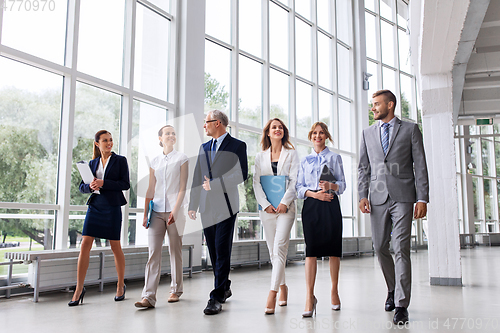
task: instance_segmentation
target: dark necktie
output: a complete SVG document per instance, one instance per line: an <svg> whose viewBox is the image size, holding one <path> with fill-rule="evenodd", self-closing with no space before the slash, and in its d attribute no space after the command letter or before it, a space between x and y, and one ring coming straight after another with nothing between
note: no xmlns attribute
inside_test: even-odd
<svg viewBox="0 0 500 333"><path fill-rule="evenodd" d="M382 125L383 131L381 140L382 142L382 147L385 155L386 155L388 150L389 144L389 129L390 125L387 123L383 123Z"/></svg>
<svg viewBox="0 0 500 333"><path fill-rule="evenodd" d="M214 139L212 145L211 154L211 158L212 164L214 159L215 158L216 152L216 145L217 141L218 140Z"/></svg>

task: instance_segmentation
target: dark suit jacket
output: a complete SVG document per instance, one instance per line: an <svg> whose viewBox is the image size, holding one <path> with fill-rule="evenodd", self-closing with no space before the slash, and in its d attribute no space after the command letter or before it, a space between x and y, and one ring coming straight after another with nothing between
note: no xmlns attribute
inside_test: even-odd
<svg viewBox="0 0 500 333"><path fill-rule="evenodd" d="M95 197L99 195L99 199L105 199L109 205L117 206L124 206L127 202L122 191L130 189L129 170L126 158L123 156L112 153L105 171L103 187L99 190L100 194L93 194L88 184L81 182L79 188L80 192L85 193L92 193L86 204L90 204ZM99 157L90 161L89 166L95 178L96 172L100 162L100 157Z"/></svg>
<svg viewBox="0 0 500 333"><path fill-rule="evenodd" d="M211 140L201 145L195 169L190 197L189 210L197 211L199 207L200 213L210 212L212 221L203 221L204 223L218 223L238 213L239 209L239 202L238 185L246 180L248 176L248 170L246 146L245 142L238 140L227 134L215 156L213 163L210 163L210 150ZM206 191L201 187L205 179L204 175L211 179L210 183L211 191Z"/></svg>

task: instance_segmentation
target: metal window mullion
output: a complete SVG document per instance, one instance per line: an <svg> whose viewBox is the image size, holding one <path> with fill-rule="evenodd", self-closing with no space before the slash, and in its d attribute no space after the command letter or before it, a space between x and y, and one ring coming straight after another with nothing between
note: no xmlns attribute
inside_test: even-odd
<svg viewBox="0 0 500 333"><path fill-rule="evenodd" d="M53 249L66 249L68 245L68 239L71 185L72 159L73 136L75 112L76 88L78 49L79 24L80 12L80 0L77 0L68 2L66 37L65 64L71 69L71 74L63 76L63 91L60 128L58 169L57 184L57 193L56 202L61 208L55 213Z"/></svg>
<svg viewBox="0 0 500 333"><path fill-rule="evenodd" d="M317 19L316 0L312 0L311 3L311 9L313 24L311 27L311 40L312 46L311 50L312 54L312 79L313 83L312 88L312 106L311 125L316 122L319 118L319 96L318 87L319 83L318 78L318 40Z"/></svg>
<svg viewBox="0 0 500 333"><path fill-rule="evenodd" d="M59 64L50 61L36 56L13 48L4 45L0 45L0 55L15 61L18 61L31 66L48 71L48 72L60 75L67 75L71 74L71 69Z"/></svg>
<svg viewBox="0 0 500 333"><path fill-rule="evenodd" d="M262 4L262 18L263 16L262 25L262 41L263 51L262 56L264 60L263 67L263 73L262 77L263 81L262 90L262 118L261 122L262 126L270 119L270 113L271 109L270 100L270 36L269 38L270 30L269 0L261 0Z"/></svg>
<svg viewBox="0 0 500 333"><path fill-rule="evenodd" d="M238 128L239 118L238 114L239 98L239 81L238 83L239 77L239 16L238 18L239 10L239 4L238 0L232 0L231 16L232 18L232 42L234 49L232 53L231 60L231 89L230 96L232 97L231 102L231 110L230 114L232 115L232 119L235 124L235 130L233 133L234 136L238 137Z"/></svg>
<svg viewBox="0 0 500 333"><path fill-rule="evenodd" d="M172 15L166 11L157 6L149 1L145 0L136 0L138 1L133 1L139 3L148 9L165 18L169 20L173 20L174 19ZM175 8L173 8L172 12L175 12ZM134 6L135 8L135 3Z"/></svg>
<svg viewBox="0 0 500 333"><path fill-rule="evenodd" d="M170 22L170 43L171 47L169 49L169 66L168 75L169 81L168 85L169 89L168 94L167 101L172 100L171 96L175 96L173 98L175 108L173 108L175 118L176 117L180 116L178 107L180 98L179 91L180 82L179 80L181 71L180 66L180 53L181 37L180 28L181 6L178 0L174 0L171 4L171 11L177 15ZM172 45L172 40L173 42L173 48Z"/></svg>

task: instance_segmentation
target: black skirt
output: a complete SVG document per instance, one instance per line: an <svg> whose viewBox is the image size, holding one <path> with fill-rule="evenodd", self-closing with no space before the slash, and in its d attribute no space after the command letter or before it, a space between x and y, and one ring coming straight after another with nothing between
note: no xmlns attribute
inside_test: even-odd
<svg viewBox="0 0 500 333"><path fill-rule="evenodd" d="M102 200L96 199L98 200L94 200L89 204L85 219L83 228L82 235L111 240L120 240L122 217L121 206L110 205Z"/></svg>
<svg viewBox="0 0 500 333"><path fill-rule="evenodd" d="M331 202L321 201L310 197L305 200L302 212L302 219L305 243L306 245L306 257L326 257L331 256L338 257L342 257L342 216L339 201L336 194Z"/></svg>

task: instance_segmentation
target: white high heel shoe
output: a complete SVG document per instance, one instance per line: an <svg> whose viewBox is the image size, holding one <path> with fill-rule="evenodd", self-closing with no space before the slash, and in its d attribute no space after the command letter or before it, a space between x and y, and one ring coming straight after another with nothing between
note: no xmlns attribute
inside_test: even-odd
<svg viewBox="0 0 500 333"><path fill-rule="evenodd" d="M339 311L341 308L341 304L336 304L338 305L331 304L332 308L332 310L337 311Z"/></svg>
<svg viewBox="0 0 500 333"><path fill-rule="evenodd" d="M313 296L314 298L313 307L311 311L304 311L302 315L302 317L311 317L316 314L316 310L317 300L315 296Z"/></svg>

